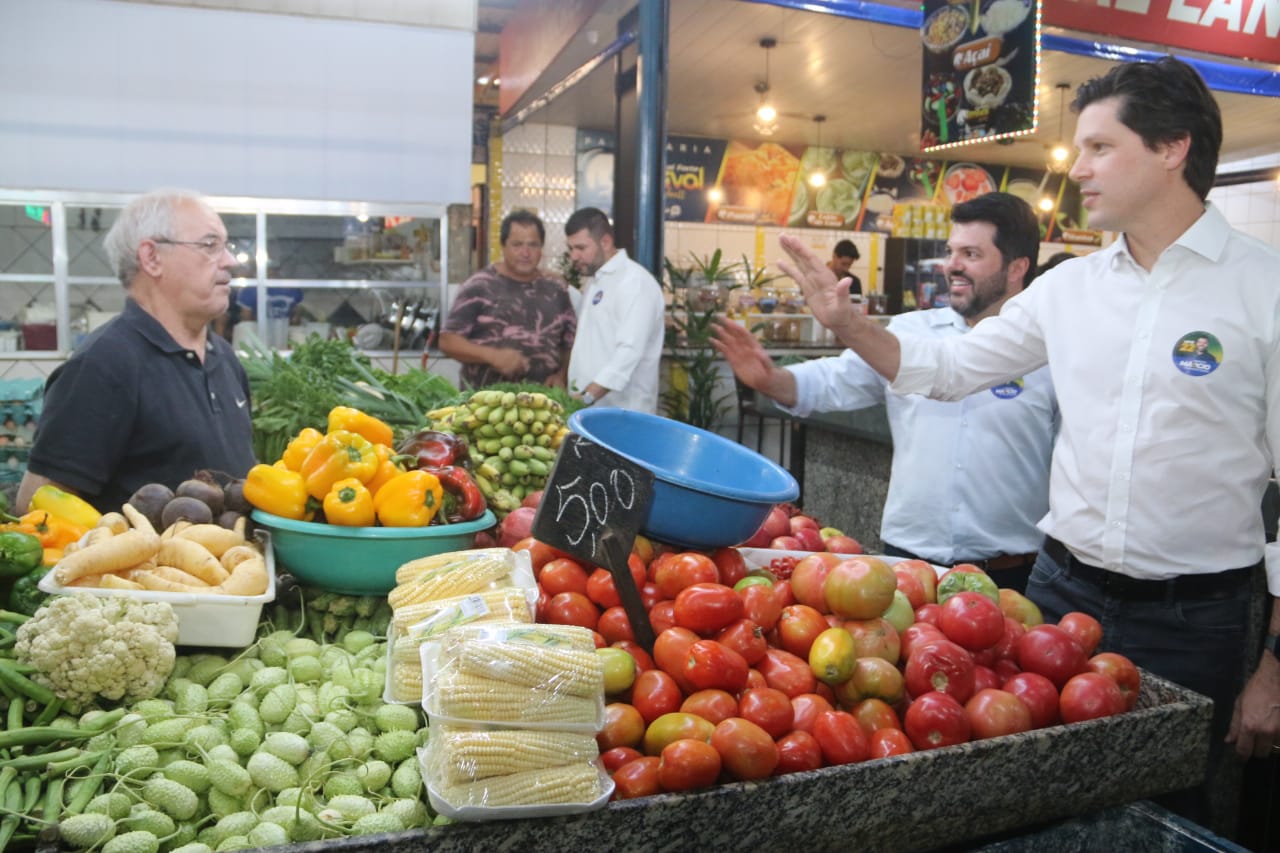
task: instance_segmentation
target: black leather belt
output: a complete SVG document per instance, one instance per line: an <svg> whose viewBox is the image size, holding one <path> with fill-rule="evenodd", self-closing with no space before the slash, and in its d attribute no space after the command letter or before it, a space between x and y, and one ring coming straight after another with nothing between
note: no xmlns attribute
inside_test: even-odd
<svg viewBox="0 0 1280 853"><path fill-rule="evenodd" d="M1120 599L1149 601L1164 600L1212 600L1229 598L1250 581L1251 573L1257 566L1227 570L1209 574L1184 575L1164 580L1138 579L1080 562L1060 541L1050 537L1045 537L1044 552L1061 565L1071 577L1085 580L1109 595Z"/></svg>
<svg viewBox="0 0 1280 853"><path fill-rule="evenodd" d="M985 571L998 571L1025 567L1033 565L1039 553L1028 553L1030 554L1002 555L983 560L958 560L955 564L966 563L977 566Z"/></svg>
<svg viewBox="0 0 1280 853"><path fill-rule="evenodd" d="M962 564L974 565L985 571L996 571L1033 566L1039 552L1034 552L1028 554L1006 555L1000 555L987 559L957 560L952 564L934 564L946 567ZM885 542L885 553L895 556L902 556L914 559L925 559L913 553ZM924 560L931 563L934 561Z"/></svg>

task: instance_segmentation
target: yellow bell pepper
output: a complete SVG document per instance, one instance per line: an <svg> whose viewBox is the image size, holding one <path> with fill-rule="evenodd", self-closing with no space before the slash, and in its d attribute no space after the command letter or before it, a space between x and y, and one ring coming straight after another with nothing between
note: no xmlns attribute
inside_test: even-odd
<svg viewBox="0 0 1280 853"><path fill-rule="evenodd" d="M441 510L443 503L443 489L437 477L423 470L412 470L396 476L380 488L374 498L375 513L382 525L390 527L419 527L428 525Z"/></svg>
<svg viewBox="0 0 1280 853"><path fill-rule="evenodd" d="M89 529L44 510L32 510L19 518L19 530L37 537L44 548L61 549L67 545L78 540Z"/></svg>
<svg viewBox="0 0 1280 853"><path fill-rule="evenodd" d="M327 422L328 432L344 431L353 432L365 438L371 443L390 445L394 443L394 434L391 426L379 419L352 407L336 406L329 412Z"/></svg>
<svg viewBox="0 0 1280 853"><path fill-rule="evenodd" d="M289 470L299 471L308 454L324 438L324 434L315 428L307 427L302 430L290 441L280 459Z"/></svg>
<svg viewBox="0 0 1280 853"><path fill-rule="evenodd" d="M273 515L295 520L309 521L315 516L314 503L310 501L303 474L273 465L257 464L248 471L243 487L244 498L255 507Z"/></svg>
<svg viewBox="0 0 1280 853"><path fill-rule="evenodd" d="M300 471L305 480L308 493L318 500L322 500L339 480L353 477L365 483L372 479L377 470L378 460L372 444L360 435L342 429L328 434L312 449L303 462Z"/></svg>
<svg viewBox="0 0 1280 853"><path fill-rule="evenodd" d="M359 527L373 526L375 522L375 514L373 496L365 485L355 478L349 478L337 482L325 497L323 503L325 518L330 524L342 526Z"/></svg>
<svg viewBox="0 0 1280 853"><path fill-rule="evenodd" d="M387 482L399 474L404 473L405 469L394 461L394 452L389 446L382 444L375 444L374 448L378 461L378 466L373 477L365 484L368 490L372 495L376 495L382 486Z"/></svg>
<svg viewBox="0 0 1280 853"><path fill-rule="evenodd" d="M39 487L34 493L30 502L29 510L42 510L87 530L96 525L102 515L94 507L79 497L48 484Z"/></svg>

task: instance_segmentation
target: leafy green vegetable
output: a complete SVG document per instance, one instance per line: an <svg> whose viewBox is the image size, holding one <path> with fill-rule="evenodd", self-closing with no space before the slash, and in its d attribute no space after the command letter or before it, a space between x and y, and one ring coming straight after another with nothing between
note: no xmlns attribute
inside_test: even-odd
<svg viewBox="0 0 1280 853"><path fill-rule="evenodd" d="M425 412L459 400L459 390L446 378L414 369L395 376L372 365L370 359L344 340L326 340L314 334L294 348L289 359L262 347L242 350L239 355L249 377L253 401L254 450L257 459L269 463L279 458L289 441L305 426L325 430L329 411L337 405L349 405L384 420L399 431L415 430L425 422Z"/></svg>

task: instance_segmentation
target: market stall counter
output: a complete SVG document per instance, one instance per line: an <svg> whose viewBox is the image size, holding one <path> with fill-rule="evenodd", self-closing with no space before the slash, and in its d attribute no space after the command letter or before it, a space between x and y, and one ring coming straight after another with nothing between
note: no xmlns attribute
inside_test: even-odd
<svg viewBox="0 0 1280 853"><path fill-rule="evenodd" d="M1116 832L1104 844L1112 849L1150 848L1151 839L1172 831L1169 821L1152 820L1153 811L1116 810L1119 806L1191 785L1204 775L1211 702L1174 684L1144 673L1142 694L1135 711L1112 717L851 765L829 767L756 782L739 782L694 792L617 801L598 811L562 817L446 825L391 835L371 835L288 846L293 853L374 853L394 844L396 850L462 853L477 850L559 851L577 849L696 851L723 849L762 850L800 843L807 851L871 849L879 851L926 850L1034 827L1037 851L1077 849L1095 814ZM1059 829L1046 824L1073 816L1085 816ZM1199 829L1181 824L1183 840ZM1203 846L1207 849L1238 849L1230 846Z"/></svg>

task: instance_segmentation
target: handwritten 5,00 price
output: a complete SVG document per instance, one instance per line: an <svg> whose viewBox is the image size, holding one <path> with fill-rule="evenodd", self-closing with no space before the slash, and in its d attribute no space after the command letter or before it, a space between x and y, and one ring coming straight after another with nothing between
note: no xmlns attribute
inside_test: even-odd
<svg viewBox="0 0 1280 853"><path fill-rule="evenodd" d="M599 532L608 526L610 515L615 506L623 510L630 510L635 506L636 490L635 483L630 474L624 471L613 470L608 473L608 485L597 480L589 481L579 475L568 483L555 485L558 504L555 519L567 528L566 533L569 542L576 547L580 545L589 537L591 554L596 556Z"/></svg>

